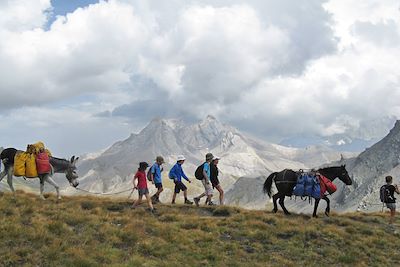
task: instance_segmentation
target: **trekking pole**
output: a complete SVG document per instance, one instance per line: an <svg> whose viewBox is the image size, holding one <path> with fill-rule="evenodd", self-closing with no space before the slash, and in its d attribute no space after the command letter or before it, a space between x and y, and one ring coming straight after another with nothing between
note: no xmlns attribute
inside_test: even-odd
<svg viewBox="0 0 400 267"><path fill-rule="evenodd" d="M135 189L136 188L132 188L132 190L128 197L128 201L129 200L133 193Z"/></svg>

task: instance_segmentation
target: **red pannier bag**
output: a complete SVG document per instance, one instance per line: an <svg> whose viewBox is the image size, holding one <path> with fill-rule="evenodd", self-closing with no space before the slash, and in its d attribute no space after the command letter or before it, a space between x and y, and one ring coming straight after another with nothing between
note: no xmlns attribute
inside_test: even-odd
<svg viewBox="0 0 400 267"><path fill-rule="evenodd" d="M323 175L319 175L320 181L321 190L321 194L323 194L327 191L329 194L333 194L337 189L336 185L330 180L324 176Z"/></svg>
<svg viewBox="0 0 400 267"><path fill-rule="evenodd" d="M48 155L46 152L42 152L36 155L36 165L38 174L47 174L51 172L51 168Z"/></svg>

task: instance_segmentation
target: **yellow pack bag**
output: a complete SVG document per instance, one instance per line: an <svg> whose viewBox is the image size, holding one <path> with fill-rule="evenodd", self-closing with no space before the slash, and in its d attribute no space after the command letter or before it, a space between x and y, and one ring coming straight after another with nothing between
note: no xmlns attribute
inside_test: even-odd
<svg viewBox="0 0 400 267"><path fill-rule="evenodd" d="M43 142L40 141L34 144L28 145L27 150L26 152L31 153L37 154L39 153L41 149L45 150L45 146Z"/></svg>
<svg viewBox="0 0 400 267"><path fill-rule="evenodd" d="M25 165L28 154L25 152L19 152L21 151L17 152L14 158L14 176L25 176L26 168L26 166Z"/></svg>
<svg viewBox="0 0 400 267"><path fill-rule="evenodd" d="M36 164L36 158L35 154L27 154L27 157L25 165L26 170L25 172L26 174L24 175L28 178L33 178L38 177L38 174Z"/></svg>

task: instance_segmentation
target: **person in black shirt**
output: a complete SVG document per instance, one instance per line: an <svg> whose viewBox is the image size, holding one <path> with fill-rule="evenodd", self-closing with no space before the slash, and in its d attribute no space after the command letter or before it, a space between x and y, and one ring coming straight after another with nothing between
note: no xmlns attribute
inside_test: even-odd
<svg viewBox="0 0 400 267"><path fill-rule="evenodd" d="M386 179L386 188L389 192L387 199L386 205L389 210L390 208L390 214L391 212L389 223L392 224L393 224L395 218L396 204L396 198L394 197L394 193L400 194L400 191L397 185L393 185L393 180L392 176L386 176L385 181Z"/></svg>
<svg viewBox="0 0 400 267"><path fill-rule="evenodd" d="M219 171L217 166L220 158L216 156L215 156L212 161L210 165L210 178L213 188L215 188L217 189L219 193L219 197L220 205L223 205L224 203L224 192L219 181L218 177Z"/></svg>

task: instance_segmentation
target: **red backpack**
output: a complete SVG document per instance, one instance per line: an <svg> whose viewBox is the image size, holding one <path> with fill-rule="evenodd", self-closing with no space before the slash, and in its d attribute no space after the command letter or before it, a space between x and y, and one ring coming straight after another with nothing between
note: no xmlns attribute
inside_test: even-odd
<svg viewBox="0 0 400 267"><path fill-rule="evenodd" d="M336 185L330 180L324 176L320 174L319 176L320 180L321 190L321 194L323 194L327 191L329 194L333 194L337 189Z"/></svg>
<svg viewBox="0 0 400 267"><path fill-rule="evenodd" d="M36 155L36 165L38 174L47 174L51 172L51 168L48 155L46 152L42 152Z"/></svg>

